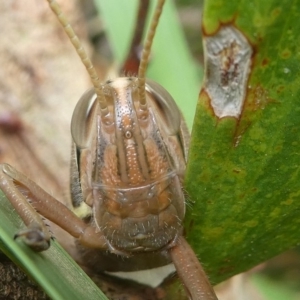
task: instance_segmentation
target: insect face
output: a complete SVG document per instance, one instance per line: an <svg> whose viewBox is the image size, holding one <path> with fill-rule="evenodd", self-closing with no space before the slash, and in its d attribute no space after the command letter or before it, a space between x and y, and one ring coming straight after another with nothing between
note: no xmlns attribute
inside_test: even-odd
<svg viewBox="0 0 300 300"><path fill-rule="evenodd" d="M184 171L185 160L179 133L181 124L180 113L171 96L164 89L164 97L151 92L158 84L150 82L145 86L148 91L146 95L147 107L142 109L139 101L138 84L138 78L123 77L106 83L103 88L108 107L108 113L103 117L99 111L95 95L86 94L79 102L74 112L72 123L73 138L77 147L80 169L80 180L82 187L82 201L77 196L74 201L74 206L79 207L85 199L90 199L85 202L92 208L94 220L98 229L104 232L109 248L125 252L154 251L165 247L172 242L181 231L181 224L184 214L184 199L181 187L179 175ZM92 127L93 135L83 141L81 133L87 131L86 127ZM89 176L88 170L93 170Z"/></svg>

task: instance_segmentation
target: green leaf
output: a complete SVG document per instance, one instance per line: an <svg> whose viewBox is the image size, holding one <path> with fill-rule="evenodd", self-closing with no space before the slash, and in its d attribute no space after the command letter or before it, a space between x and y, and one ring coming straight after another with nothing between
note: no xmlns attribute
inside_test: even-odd
<svg viewBox="0 0 300 300"><path fill-rule="evenodd" d="M14 235L25 226L22 222L12 206L2 193L0 193L0 250L3 252L32 277L52 299L58 300L69 299L107 299L103 293L98 288L84 272L74 261L61 247L56 241L51 241L51 246L48 250L41 253L36 253L29 248L20 240L13 240Z"/></svg>
<svg viewBox="0 0 300 300"><path fill-rule="evenodd" d="M188 238L204 265L212 281L216 283L248 269L299 243L300 233L299 219L300 199L299 183L300 179L300 141L298 137L300 125L300 81L299 76L300 60L300 1L276 0L253 1L243 0L226 1L222 0L207 0L204 9L203 26L206 35L214 35L222 25L230 24L242 33L250 43L254 50L250 75L246 91L246 97L241 116L237 119L232 117L217 118L205 93L201 93L197 108L190 150L190 158L186 175L186 190L194 203L186 218L186 229Z"/></svg>

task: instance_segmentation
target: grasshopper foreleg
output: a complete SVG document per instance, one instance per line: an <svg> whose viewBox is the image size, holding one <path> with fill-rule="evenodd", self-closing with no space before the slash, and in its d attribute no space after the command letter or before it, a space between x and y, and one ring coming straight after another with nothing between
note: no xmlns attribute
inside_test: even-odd
<svg viewBox="0 0 300 300"><path fill-rule="evenodd" d="M41 215L59 226L71 235L79 240L83 245L94 248L107 248L107 243L102 233L97 231L96 228L91 227L86 224L70 210L64 205L42 189L41 187L27 177L16 170L8 164L0 164L0 187L24 222L27 228L16 234L16 237L22 236L26 244L36 251L42 251L48 249L50 245L51 234L41 217Z"/></svg>
<svg viewBox="0 0 300 300"><path fill-rule="evenodd" d="M178 275L184 284L186 289L190 295L192 300L216 300L218 299L198 259L193 251L183 236L178 237L176 245L169 250L171 256L176 269Z"/></svg>

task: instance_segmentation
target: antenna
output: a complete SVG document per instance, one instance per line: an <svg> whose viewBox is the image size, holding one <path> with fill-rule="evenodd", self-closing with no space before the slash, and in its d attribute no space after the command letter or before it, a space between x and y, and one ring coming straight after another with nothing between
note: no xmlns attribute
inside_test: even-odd
<svg viewBox="0 0 300 300"><path fill-rule="evenodd" d="M146 101L145 80L145 75L147 67L152 44L160 16L162 12L162 10L165 0L158 0L152 20L150 26L145 42L143 50L140 64L138 74L138 78L139 100L141 109L146 109Z"/></svg>
<svg viewBox="0 0 300 300"><path fill-rule="evenodd" d="M146 18L149 8L150 0L139 0L139 6L135 25L135 29L127 57L121 69L123 73L137 76L138 71L140 63L141 55L141 50L143 50L141 46L142 44L143 36L145 29Z"/></svg>
<svg viewBox="0 0 300 300"><path fill-rule="evenodd" d="M88 57L86 52L82 45L82 44L78 37L75 33L69 22L64 14L61 9L58 3L54 0L47 0L51 9L57 17L62 26L63 26L64 30L68 36L76 51L80 57L82 62L85 66L88 72L96 92L98 101L101 109L101 114L104 116L109 113L106 100L103 91L99 78L93 65L91 61Z"/></svg>

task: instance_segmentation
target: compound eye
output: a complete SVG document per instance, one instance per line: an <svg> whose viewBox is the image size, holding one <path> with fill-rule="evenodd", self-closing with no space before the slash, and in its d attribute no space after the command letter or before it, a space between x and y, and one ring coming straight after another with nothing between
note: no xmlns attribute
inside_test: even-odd
<svg viewBox="0 0 300 300"><path fill-rule="evenodd" d="M91 128L93 124L93 118L95 110L96 112L97 97L93 88L86 91L79 100L75 108L72 116L71 125L71 134L74 142L79 149L83 149L88 147L90 138Z"/></svg>
<svg viewBox="0 0 300 300"><path fill-rule="evenodd" d="M180 131L181 117L181 113L178 108L174 100L167 90L165 89L159 84L151 80L147 79L146 84L146 89L151 95L153 100L154 108L156 112L155 115L160 119L158 123L162 125L165 131L169 135L176 135Z"/></svg>

